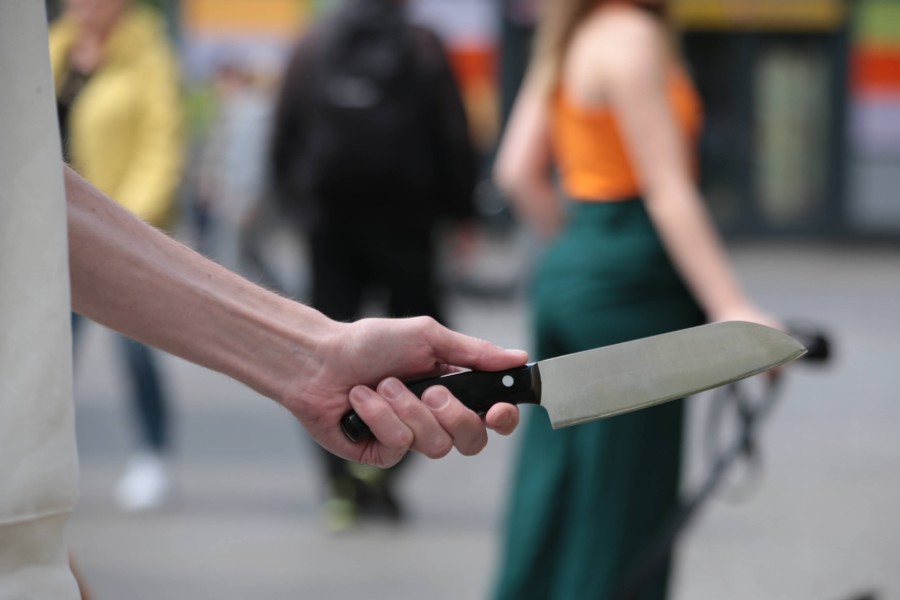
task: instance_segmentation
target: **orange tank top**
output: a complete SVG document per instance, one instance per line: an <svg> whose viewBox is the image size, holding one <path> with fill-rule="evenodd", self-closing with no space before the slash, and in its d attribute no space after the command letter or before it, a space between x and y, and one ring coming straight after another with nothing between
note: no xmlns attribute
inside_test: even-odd
<svg viewBox="0 0 900 600"><path fill-rule="evenodd" d="M641 188L613 112L608 107L587 107L576 105L560 86L552 98L551 132L554 157L559 170L563 189L571 198L588 201L611 201L627 199L639 195ZM702 109L699 97L692 83L686 74L679 72L672 75L668 87L669 97L677 123L693 147L699 133L702 119Z"/></svg>

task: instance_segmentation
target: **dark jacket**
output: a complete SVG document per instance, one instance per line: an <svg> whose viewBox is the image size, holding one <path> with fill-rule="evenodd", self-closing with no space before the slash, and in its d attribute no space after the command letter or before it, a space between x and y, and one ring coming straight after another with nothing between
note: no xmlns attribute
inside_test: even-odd
<svg viewBox="0 0 900 600"><path fill-rule="evenodd" d="M416 79L416 107L408 111L409 119L403 124L425 140L420 149L402 157L402 175L387 181L359 181L358 173L348 172L346 177L355 184L354 191L339 194L357 196L353 198L331 198L318 186L316 126L320 126L317 99L324 69L328 68L327 47L344 23L344 15L340 12L316 25L296 48L285 74L276 111L271 151L272 177L276 192L284 207L308 229L323 221L362 222L385 221L415 227L430 227L441 217L464 219L474 216L473 193L477 175L477 157L469 136L468 124L458 88L445 51L437 35L424 28L403 22L402 33L414 48L409 72L403 76Z"/></svg>

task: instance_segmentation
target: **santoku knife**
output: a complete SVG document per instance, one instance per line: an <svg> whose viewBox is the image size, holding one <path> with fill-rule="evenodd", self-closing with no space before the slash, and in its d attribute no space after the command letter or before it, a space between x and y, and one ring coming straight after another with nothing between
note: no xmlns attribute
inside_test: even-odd
<svg viewBox="0 0 900 600"><path fill-rule="evenodd" d="M783 332L755 323L734 321L710 324L553 358L504 371L466 371L406 384L419 398L429 386L443 385L466 406L482 415L495 403L538 404L547 410L553 428L566 427L648 407L704 391L754 375L796 359L806 352L804 346ZM354 411L343 416L341 425L349 440L358 441L371 437L371 432Z"/></svg>

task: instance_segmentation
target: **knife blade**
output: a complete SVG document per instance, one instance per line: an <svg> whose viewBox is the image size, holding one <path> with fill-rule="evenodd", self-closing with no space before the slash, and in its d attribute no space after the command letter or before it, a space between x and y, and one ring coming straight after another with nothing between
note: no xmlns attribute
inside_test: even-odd
<svg viewBox="0 0 900 600"><path fill-rule="evenodd" d="M547 410L553 428L564 427L638 410L701 392L757 374L799 358L807 351L797 340L782 332L756 323L732 321L705 325L543 360L505 371L466 371L410 383L406 386L419 397L432 385L443 385L466 406L482 415L497 402L538 404ZM365 423L351 410L341 421L342 430L351 441L360 441L372 436Z"/></svg>

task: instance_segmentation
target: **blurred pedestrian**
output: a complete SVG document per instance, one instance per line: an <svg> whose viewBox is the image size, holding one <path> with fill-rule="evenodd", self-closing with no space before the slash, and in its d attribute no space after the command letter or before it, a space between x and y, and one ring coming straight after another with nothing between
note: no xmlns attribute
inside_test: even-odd
<svg viewBox="0 0 900 600"><path fill-rule="evenodd" d="M50 27L50 48L64 156L85 178L151 225L166 230L172 223L183 162L181 103L177 63L165 37L162 20L151 10L127 0L66 0L64 15ZM125 510L143 510L161 506L169 495L171 483L164 456L170 445L170 414L156 354L141 343L120 336L118 341L127 369L140 436L136 449L115 489L117 503ZM72 327L77 334L80 320L75 315Z"/></svg>
<svg viewBox="0 0 900 600"><path fill-rule="evenodd" d="M266 148L270 135L271 99L256 82L253 71L239 56L229 56L217 65L212 80L215 97L215 116L204 143L198 165L193 175L197 200L210 220L206 233L209 237L208 250L210 256L228 269L239 272L270 287L275 286L274 278L258 257L257 247L267 189Z"/></svg>
<svg viewBox="0 0 900 600"><path fill-rule="evenodd" d="M701 124L701 106L678 52L667 18L665 0L556 0L545 2L532 61L500 148L494 174L525 222L550 242L533 282L532 306L537 358L541 359L694 326L708 321L745 320L777 325L775 319L757 309L739 288L697 188L695 143ZM493 597L507 599L613 599L676 506L679 483L684 403L680 401L634 413L555 432L541 410L529 415L510 495L501 562ZM664 599L669 581L669 564L652 580L644 581L640 599ZM557 197L550 167L557 167L564 200Z"/></svg>
<svg viewBox="0 0 900 600"><path fill-rule="evenodd" d="M368 293L377 288L386 292L389 316L425 315L444 321L436 278L436 227L443 218L454 219L464 233L474 215L473 195L477 165L462 101L444 49L434 32L407 22L402 0L350 0L340 11L312 29L298 47L285 74L274 125L273 160L276 187L283 204L291 211L310 248L313 306L335 320L349 321L360 317ZM324 454L331 500L326 505L329 527L338 530L352 526L358 517L376 515L402 519L403 511L394 489L395 471L371 471Z"/></svg>

